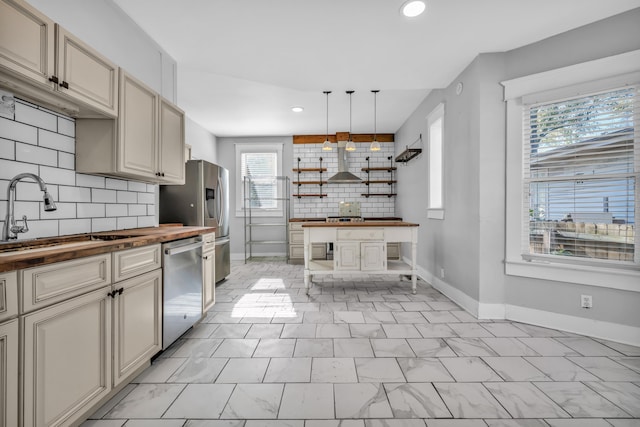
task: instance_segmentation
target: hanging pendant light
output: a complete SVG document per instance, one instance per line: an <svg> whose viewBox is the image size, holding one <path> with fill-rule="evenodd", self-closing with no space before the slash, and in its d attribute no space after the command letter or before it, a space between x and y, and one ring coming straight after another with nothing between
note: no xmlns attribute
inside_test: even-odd
<svg viewBox="0 0 640 427"><path fill-rule="evenodd" d="M332 149L331 143L329 140L329 95L332 91L326 91L322 92L326 95L326 138L322 146L322 150L325 151L331 151Z"/></svg>
<svg viewBox="0 0 640 427"><path fill-rule="evenodd" d="M345 92L349 95L349 138L346 144L345 149L346 151L350 151L351 152L356 150L356 148L355 144L352 139L352 94L355 92L352 90L348 91Z"/></svg>
<svg viewBox="0 0 640 427"><path fill-rule="evenodd" d="M377 94L380 90L374 90L370 91L374 94L374 135L372 143L370 145L370 151L380 151L381 148L379 143L377 140Z"/></svg>

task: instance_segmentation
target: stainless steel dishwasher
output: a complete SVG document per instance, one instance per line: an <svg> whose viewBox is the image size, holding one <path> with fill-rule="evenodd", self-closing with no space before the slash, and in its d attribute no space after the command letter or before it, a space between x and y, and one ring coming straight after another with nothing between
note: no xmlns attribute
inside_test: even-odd
<svg viewBox="0 0 640 427"><path fill-rule="evenodd" d="M202 318L202 292L203 288L202 275L202 250L203 242L200 236L166 243L162 245L163 261L163 337L162 348L165 349L197 322Z"/></svg>

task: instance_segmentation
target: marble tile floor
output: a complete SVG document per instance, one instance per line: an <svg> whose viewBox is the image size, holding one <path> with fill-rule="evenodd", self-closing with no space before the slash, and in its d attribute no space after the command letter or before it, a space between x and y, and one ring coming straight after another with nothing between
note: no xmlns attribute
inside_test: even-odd
<svg viewBox="0 0 640 427"><path fill-rule="evenodd" d="M217 288L216 304L204 320L154 360L153 364L87 420L81 427L530 427L640 427L640 348L515 322L477 320L425 282L419 282L417 295L410 294L410 282L393 276L324 278L314 286L310 296L305 295L301 266L275 262L233 262L231 276Z"/></svg>

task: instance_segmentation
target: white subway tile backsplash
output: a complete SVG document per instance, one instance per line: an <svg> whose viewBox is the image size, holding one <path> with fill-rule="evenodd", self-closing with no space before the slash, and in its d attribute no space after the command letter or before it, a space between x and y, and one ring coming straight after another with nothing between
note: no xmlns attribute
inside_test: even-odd
<svg viewBox="0 0 640 427"><path fill-rule="evenodd" d="M74 120L66 119L62 117L58 117L58 133L71 137L75 137L75 122Z"/></svg>
<svg viewBox="0 0 640 427"><path fill-rule="evenodd" d="M59 220L54 220L45 219L41 220L29 221L29 232L25 233L18 233L18 240L31 239L35 237L50 237L59 235Z"/></svg>
<svg viewBox="0 0 640 427"><path fill-rule="evenodd" d="M155 194L153 193L137 193L137 203L144 204L155 204Z"/></svg>
<svg viewBox="0 0 640 427"><path fill-rule="evenodd" d="M15 201L14 206L14 218L20 221L25 214L29 220L35 220L40 219L40 206L39 202L33 201Z"/></svg>
<svg viewBox="0 0 640 427"><path fill-rule="evenodd" d="M91 232L111 231L117 229L117 218L91 218Z"/></svg>
<svg viewBox="0 0 640 427"><path fill-rule="evenodd" d="M58 167L60 168L67 169L71 169L71 170L75 169L75 156L72 154L59 151L58 152Z"/></svg>
<svg viewBox="0 0 640 427"><path fill-rule="evenodd" d="M15 142L7 139L0 138L0 159L15 160Z"/></svg>
<svg viewBox="0 0 640 427"><path fill-rule="evenodd" d="M126 181L128 184L128 188L123 188L124 190L128 189L129 191L142 192L147 192L147 185L148 184L139 182L133 181Z"/></svg>
<svg viewBox="0 0 640 427"><path fill-rule="evenodd" d="M28 215L30 231L19 235L20 239L133 228L145 226L156 226L156 194L159 186L133 181L75 173L75 120L22 100L18 100L14 119L0 118L0 220L6 215L6 195L9 180L20 173L27 172L37 174L46 182L48 190L59 208L53 212L43 212L42 192L37 184L28 180L20 181L16 188L16 216Z"/></svg>
<svg viewBox="0 0 640 427"><path fill-rule="evenodd" d="M105 204L101 203L77 203L77 218L91 218L104 217L106 209L105 208Z"/></svg>
<svg viewBox="0 0 640 427"><path fill-rule="evenodd" d="M73 170L61 169L52 167L44 166L39 166L39 174L42 179L48 184L75 185L75 173Z"/></svg>
<svg viewBox="0 0 640 427"><path fill-rule="evenodd" d="M38 174L38 167L37 165L18 162L8 160L0 159L0 179L10 180L17 175L21 173L28 172ZM0 195L5 201L6 194Z"/></svg>
<svg viewBox="0 0 640 427"><path fill-rule="evenodd" d="M126 204L119 204L109 203L111 204L106 204L106 216L109 217L116 217L127 216L128 214L128 208Z"/></svg>
<svg viewBox="0 0 640 427"><path fill-rule="evenodd" d="M128 229L137 228L138 226L138 222L136 217L121 217L117 218L117 229L121 230L124 229Z"/></svg>
<svg viewBox="0 0 640 427"><path fill-rule="evenodd" d="M77 217L76 207L76 203L56 203L57 209L54 211L48 212L44 212L43 208L43 204L40 205L42 212L40 216L43 219L73 219Z"/></svg>
<svg viewBox="0 0 640 427"><path fill-rule="evenodd" d="M105 188L105 178L103 177L91 175L81 174L76 174L76 186L84 187L101 188Z"/></svg>
<svg viewBox="0 0 640 427"><path fill-rule="evenodd" d="M0 117L0 138L37 145L38 139L38 129L32 126L17 122L4 118Z"/></svg>
<svg viewBox="0 0 640 427"><path fill-rule="evenodd" d="M117 203L137 203L138 201L138 193L126 191L117 191ZM142 193L145 194L147 193Z"/></svg>
<svg viewBox="0 0 640 427"><path fill-rule="evenodd" d="M97 203L117 203L116 193L117 194L116 190L109 190L97 189L93 188L92 191L92 202Z"/></svg>
<svg viewBox="0 0 640 427"><path fill-rule="evenodd" d="M15 121L51 131L57 131L57 116L41 110L33 108L32 106L16 102L15 105Z"/></svg>
<svg viewBox="0 0 640 427"><path fill-rule="evenodd" d="M132 204L128 205L128 215L131 216L146 216L147 214L147 205L135 204Z"/></svg>
<svg viewBox="0 0 640 427"><path fill-rule="evenodd" d="M43 201L43 194L38 184L32 181L26 179L17 183L15 196L16 200L29 201ZM56 202L59 200L59 190L57 185L46 185L47 190ZM6 191L0 194L0 199L6 200Z"/></svg>
<svg viewBox="0 0 640 427"><path fill-rule="evenodd" d="M15 152L15 160L28 163L34 163L42 165L46 165L56 167L58 164L58 152L55 150L44 148L28 144L20 143L16 143Z"/></svg>
<svg viewBox="0 0 640 427"><path fill-rule="evenodd" d="M127 181L118 179L110 178L107 177L105 180L105 188L109 189L122 190L127 190L128 186Z"/></svg>
<svg viewBox="0 0 640 427"><path fill-rule="evenodd" d="M153 227L158 225L155 220L155 216L140 216L142 217L138 217L138 227Z"/></svg>
<svg viewBox="0 0 640 427"><path fill-rule="evenodd" d="M59 134L45 130L39 128L38 133L38 145L49 148L70 153L75 153L75 139L71 137L64 135Z"/></svg>
<svg viewBox="0 0 640 427"><path fill-rule="evenodd" d="M78 234L91 232L91 218L86 218L84 219L67 219L59 221L59 231L60 235Z"/></svg>

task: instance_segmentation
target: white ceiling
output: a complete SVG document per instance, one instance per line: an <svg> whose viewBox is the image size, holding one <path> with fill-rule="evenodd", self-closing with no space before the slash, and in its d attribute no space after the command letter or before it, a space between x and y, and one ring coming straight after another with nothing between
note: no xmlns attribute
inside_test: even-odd
<svg viewBox="0 0 640 427"><path fill-rule="evenodd" d="M217 136L259 136L325 133L326 108L324 90L332 90L329 100L329 132L349 131L349 103L345 90L354 90L352 129L354 133L373 132L373 89L378 89L378 132L395 132L433 88L446 87L479 53L507 51L640 6L640 0L427 0L427 13L411 20L399 14L402 0L113 0L178 62L178 104L194 120ZM295 105L304 106L304 113L294 113L289 109Z"/></svg>

